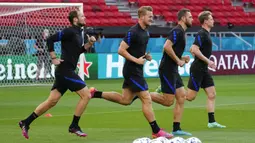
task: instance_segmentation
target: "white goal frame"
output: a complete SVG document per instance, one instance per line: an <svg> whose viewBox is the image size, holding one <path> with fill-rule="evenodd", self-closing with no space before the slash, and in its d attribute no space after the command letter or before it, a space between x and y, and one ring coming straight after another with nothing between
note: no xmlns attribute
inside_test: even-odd
<svg viewBox="0 0 255 143"><path fill-rule="evenodd" d="M83 12L83 3L23 3L5 2L0 2L0 7L4 7L8 9L8 7L13 8L18 8L14 11L0 12L0 17L5 16L13 15L23 13L30 12L47 9L50 8L58 8L73 7L77 7L78 10L82 12ZM20 84L19 82L15 83L15 80L13 84L13 85L9 83L10 84L2 84L0 81L0 87L17 86L26 86L43 85L49 85L53 83L28 83ZM81 66L79 70L79 75L84 81L84 74L82 70L80 69L83 69L83 64L79 65ZM83 63L85 54L81 54L79 62L82 63Z"/></svg>

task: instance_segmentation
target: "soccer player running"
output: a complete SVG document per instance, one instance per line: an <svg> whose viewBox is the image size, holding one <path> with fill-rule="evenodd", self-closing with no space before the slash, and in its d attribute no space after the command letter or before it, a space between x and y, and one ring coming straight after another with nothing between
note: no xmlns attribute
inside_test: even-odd
<svg viewBox="0 0 255 143"><path fill-rule="evenodd" d="M79 55L85 51L85 50L89 49L96 40L94 37L85 36L87 39L84 38L83 31L82 27L86 24L85 22L85 18L82 12L78 11L70 11L68 18L72 26L65 29L51 36L47 40L47 45L50 52L50 56L54 65L57 65L55 73L55 80L49 96L47 100L40 104L34 111L34 112L25 119L20 121L19 125L22 130L23 136L28 139L29 138L28 134L29 126L34 120L53 107L54 107L67 90L75 91L80 97L80 99L76 107L72 122L69 128L69 132L77 135L83 137L88 136L84 133L83 133L78 124L81 116L85 109L90 99L91 95L88 88L84 82L74 71L76 68L79 57ZM58 59L54 51L54 42L58 42L56 41L61 41L61 59ZM84 40L89 41L84 45Z"/></svg>
<svg viewBox="0 0 255 143"><path fill-rule="evenodd" d="M212 13L208 11L204 11L200 13L198 17L200 22L202 26L202 28L197 34L195 38L195 40L190 50L190 51L195 57L195 59L190 68L190 78L189 78L187 95L186 100L190 101L194 100L198 92L200 87L203 88L207 95L207 108L209 121L208 126L208 128L224 128L227 127L216 122L214 115L215 109L215 102L216 92L214 84L212 77L208 71L208 67L213 68L211 69L216 69L216 66L214 62L210 60L209 59L211 55L212 51L212 41L210 35L210 31L211 29L214 25L214 21L212 15Z"/></svg>
<svg viewBox="0 0 255 143"><path fill-rule="evenodd" d="M151 100L150 94L148 91L148 86L143 76L143 66L146 60L151 60L152 58L150 54L146 53L146 49L149 38L149 33L147 29L153 21L153 11L152 7L148 6L143 6L138 9L138 15L139 19L137 24L130 28L125 37L121 43L119 48L118 53L126 59L123 69L123 73L124 79L122 95L118 93L112 92L102 92L95 90L91 90L91 94L93 98L102 98L106 100L118 103L124 105L130 105L136 94L142 102L142 110L146 119L149 123L152 129L152 137L155 138L162 136L167 138L171 138L174 136L166 132L159 127L155 119L154 113Z"/></svg>
<svg viewBox="0 0 255 143"><path fill-rule="evenodd" d="M184 8L179 11L177 15L178 19L178 25L171 30L164 45L164 49L163 56L159 68L159 75L161 83L161 88L162 94L155 92L151 93L152 101L168 107L174 104L174 99L176 99L176 103L173 110L174 114L173 125L173 135L191 135L191 133L185 132L180 128L180 124L183 112L186 93L183 82L178 72L178 66L182 67L186 63L190 62L190 56L182 56L185 48L186 43L185 32L188 28L192 26L193 19L190 10Z"/></svg>

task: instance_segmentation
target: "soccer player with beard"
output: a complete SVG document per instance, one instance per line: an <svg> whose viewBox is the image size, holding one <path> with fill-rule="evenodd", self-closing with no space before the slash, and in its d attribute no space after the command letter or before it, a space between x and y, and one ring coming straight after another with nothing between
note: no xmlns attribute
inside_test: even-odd
<svg viewBox="0 0 255 143"><path fill-rule="evenodd" d="M84 133L83 133L78 124L81 116L83 113L90 99L91 95L85 83L75 72L75 71L80 54L91 47L96 40L94 37L84 36L83 30L83 26L85 26L85 18L83 13L79 11L70 11L68 18L72 26L65 29L51 36L47 40L47 44L50 54L51 59L53 64L57 66L55 72L55 80L49 96L47 100L40 104L34 111L34 112L25 119L20 121L19 125L22 130L23 136L28 139L29 138L28 133L29 127L32 122L37 118L50 109L55 106L60 99L68 89L77 93L81 97L76 107L75 114L74 112L73 120L69 128L69 132L77 135L83 137L88 136ZM61 59L58 59L54 51L54 42L58 42L56 41L61 41ZM88 41L85 45L83 41Z"/></svg>
<svg viewBox="0 0 255 143"><path fill-rule="evenodd" d="M186 90L184 89L184 85L180 76L178 72L178 66L182 67L186 63L190 62L190 56L182 56L185 48L186 43L185 32L188 28L192 26L193 19L190 10L184 8L179 11L177 15L178 19L178 25L171 30L167 39L164 45L164 49L163 56L159 68L159 75L161 83L161 89L158 89L163 93L162 95L158 92L154 92L150 93L153 101L164 106L169 106L173 105L176 98L176 103L173 110L174 114L173 125L173 135L191 135L190 133L182 131L180 127L180 124L184 107L185 98L186 94Z"/></svg>

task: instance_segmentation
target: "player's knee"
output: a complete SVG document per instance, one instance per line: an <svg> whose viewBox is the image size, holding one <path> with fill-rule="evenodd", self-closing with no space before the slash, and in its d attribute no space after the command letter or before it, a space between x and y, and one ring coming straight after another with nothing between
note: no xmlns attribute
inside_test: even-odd
<svg viewBox="0 0 255 143"><path fill-rule="evenodd" d="M122 105L126 106L131 105L132 101L133 100L122 100Z"/></svg>
<svg viewBox="0 0 255 143"><path fill-rule="evenodd" d="M175 99L174 95L163 94L162 98L163 96L162 101L162 105L168 107L172 106L174 103L174 97Z"/></svg>
<svg viewBox="0 0 255 143"><path fill-rule="evenodd" d="M83 93L85 94L81 94L80 97L82 100L89 100L90 98L90 93Z"/></svg>
<svg viewBox="0 0 255 143"><path fill-rule="evenodd" d="M91 97L90 93L88 89L82 89L82 90L77 92L81 99L82 100L89 100Z"/></svg>
<svg viewBox="0 0 255 143"><path fill-rule="evenodd" d="M178 98L176 102L178 102L179 105L185 104L184 103L186 99L186 97L184 96L182 96Z"/></svg>
<svg viewBox="0 0 255 143"><path fill-rule="evenodd" d="M214 92L208 94L208 99L211 100L215 100L216 96L216 93Z"/></svg>
<svg viewBox="0 0 255 143"><path fill-rule="evenodd" d="M164 106L169 107L173 105L174 104L174 100L165 100L164 102Z"/></svg>
<svg viewBox="0 0 255 143"><path fill-rule="evenodd" d="M190 95L186 96L186 100L191 101L195 100L196 96L188 96Z"/></svg>
<svg viewBox="0 0 255 143"><path fill-rule="evenodd" d="M151 98L144 98L146 99L142 99L142 103L144 104L148 104L148 105L152 104Z"/></svg>
<svg viewBox="0 0 255 143"><path fill-rule="evenodd" d="M131 105L131 102L123 102L122 105L127 106Z"/></svg>

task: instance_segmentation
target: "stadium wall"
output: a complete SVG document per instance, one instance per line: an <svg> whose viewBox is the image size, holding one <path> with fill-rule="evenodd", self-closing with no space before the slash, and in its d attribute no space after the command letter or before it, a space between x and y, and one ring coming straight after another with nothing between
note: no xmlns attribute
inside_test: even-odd
<svg viewBox="0 0 255 143"><path fill-rule="evenodd" d="M84 58L83 63L79 62L77 66L77 71L80 70L84 73L85 79L102 79L123 78L122 69L124 65L124 58L120 56L116 53L110 53L106 54L83 54L82 58ZM216 71L209 70L214 75L227 75L250 74L255 74L255 51L225 51L223 52L213 52L211 58L217 65ZM0 56L0 84L12 83L13 80L22 82L23 83L31 82L35 79L37 70L36 61L37 61L36 57L30 56ZM158 69L162 55L162 53L152 53L153 60L151 62L147 61L144 65L144 76L148 78L151 77L158 77ZM179 72L181 76L189 76L189 69L194 59L188 51L183 54L191 56L190 62L183 67L179 67ZM52 65L50 74L47 75L47 79L54 78L54 65ZM84 69L79 69L80 64L83 64Z"/></svg>
<svg viewBox="0 0 255 143"><path fill-rule="evenodd" d="M235 37L212 37L213 45L213 51L240 51L251 50L255 50L255 37L243 37L241 38L248 42L251 46L251 47L241 40ZM20 46L16 47L17 43L14 39L13 41L14 43L7 43L12 41L11 40L0 40L0 54L2 55L6 55L14 52L10 52L12 51L22 51L14 53L20 55L25 54L30 55L35 54L36 50L34 47L36 41L35 39L29 40L25 40L20 40L20 42L23 41L24 44L17 44L19 45L23 45L26 47L22 48ZM96 53L117 53L119 45L122 39L123 38L103 38L100 43L98 42L95 43L95 49ZM163 46L165 41L165 38L161 37L162 38L150 38L148 45L147 50L151 52L160 52L163 50ZM195 38L191 36L187 36L185 51L189 51L189 49L193 43ZM58 54L62 53L61 52L61 47L60 42L56 42L54 48L55 46L55 52ZM20 50L23 49L24 51ZM19 48L17 49L14 48Z"/></svg>

